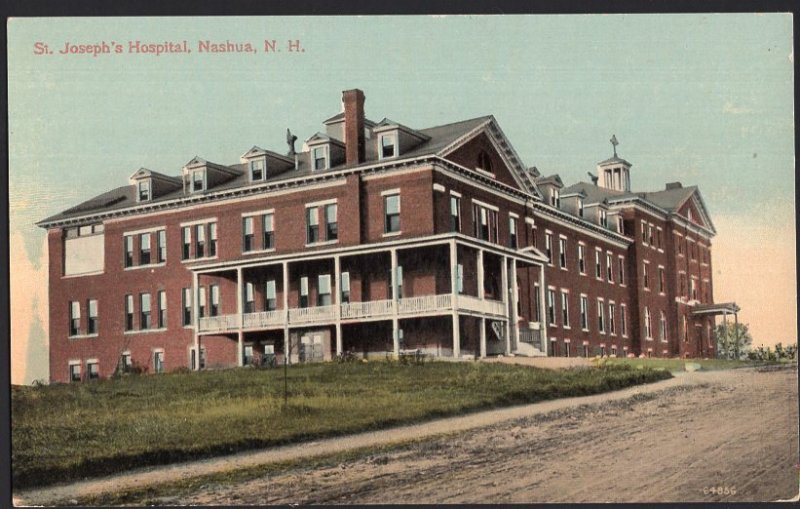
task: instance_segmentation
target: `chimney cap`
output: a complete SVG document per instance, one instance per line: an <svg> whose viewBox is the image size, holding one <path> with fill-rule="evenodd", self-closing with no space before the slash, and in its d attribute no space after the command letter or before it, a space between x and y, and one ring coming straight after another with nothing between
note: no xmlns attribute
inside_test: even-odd
<svg viewBox="0 0 800 509"><path fill-rule="evenodd" d="M669 190L680 189L683 187L681 182L675 181L677 182L671 182L666 184L666 190Z"/></svg>

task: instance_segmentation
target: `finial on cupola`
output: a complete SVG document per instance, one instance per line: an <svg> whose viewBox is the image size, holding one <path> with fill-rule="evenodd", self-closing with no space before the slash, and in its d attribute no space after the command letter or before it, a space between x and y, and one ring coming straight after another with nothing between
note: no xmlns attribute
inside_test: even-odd
<svg viewBox="0 0 800 509"><path fill-rule="evenodd" d="M613 149L613 156L618 158L616 148L619 143L616 138L615 134L612 134L612 138L610 140L611 145L612 143Z"/></svg>

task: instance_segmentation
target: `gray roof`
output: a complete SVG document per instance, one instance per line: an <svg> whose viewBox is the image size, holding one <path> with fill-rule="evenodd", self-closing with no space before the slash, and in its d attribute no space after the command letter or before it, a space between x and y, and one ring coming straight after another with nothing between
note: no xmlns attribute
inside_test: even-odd
<svg viewBox="0 0 800 509"><path fill-rule="evenodd" d="M598 163L596 163L600 166L603 166L616 163L622 163L628 166L632 166L632 164L625 160L615 155L615 156L605 160Z"/></svg>
<svg viewBox="0 0 800 509"><path fill-rule="evenodd" d="M408 152L401 154L401 159L434 155L474 129L491 119L491 115L418 130L416 131L430 138ZM127 184L92 198L76 206L42 220L38 224L42 225L56 221L84 215L90 213L112 211L137 205L135 187ZM215 186L206 192L212 192L253 185L249 181L246 165L237 163L228 165L213 165L222 168L235 175L231 179ZM312 170L308 153L298 153L297 169L288 170L267 178L267 183L287 180L320 173ZM359 166L373 164L378 161L377 150L373 143L365 143L365 161ZM182 187L153 199L147 203L164 202L185 197ZM347 168L345 163L333 167L328 171ZM181 176L173 177L180 182Z"/></svg>

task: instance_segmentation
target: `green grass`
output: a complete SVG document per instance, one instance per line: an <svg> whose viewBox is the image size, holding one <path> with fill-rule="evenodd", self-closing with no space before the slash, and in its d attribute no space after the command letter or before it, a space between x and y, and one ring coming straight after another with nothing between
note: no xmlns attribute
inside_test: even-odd
<svg viewBox="0 0 800 509"><path fill-rule="evenodd" d="M12 472L15 489L108 474L142 466L171 463L287 443L380 428L486 408L603 392L671 377L668 372L612 366L554 371L511 365L480 363L428 363L419 365L375 362L294 366L288 369L289 406L283 406L283 369L263 370L238 369L135 377L80 384L13 388L12 393Z"/></svg>
<svg viewBox="0 0 800 509"><path fill-rule="evenodd" d="M732 369L748 367L754 367L777 364L777 362L762 361L714 359L670 359L648 358L608 358L601 361L607 365L614 365L618 366L623 365L630 366L634 368L645 367L655 369L663 369L675 373L685 371L685 366L686 362L701 365L701 370L707 371Z"/></svg>

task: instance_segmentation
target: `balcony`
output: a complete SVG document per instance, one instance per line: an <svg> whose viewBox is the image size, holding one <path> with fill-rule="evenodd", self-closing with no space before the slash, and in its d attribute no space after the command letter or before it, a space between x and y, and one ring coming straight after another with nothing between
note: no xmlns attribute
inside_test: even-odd
<svg viewBox="0 0 800 509"><path fill-rule="evenodd" d="M199 322L199 332L203 334L238 332L240 328L244 330L261 329L291 325L331 323L337 319L337 305L327 305L302 308L291 308L287 311L281 310L248 313L241 315L235 314L201 318ZM382 318L387 319L397 314L401 318L449 312L453 311L453 297L450 293L402 298L395 302L391 299L372 301L346 303L339 306L340 318L344 320L352 320ZM503 302L491 300L482 300L468 295L458 295L456 301L457 310L501 317L506 317L506 306Z"/></svg>

